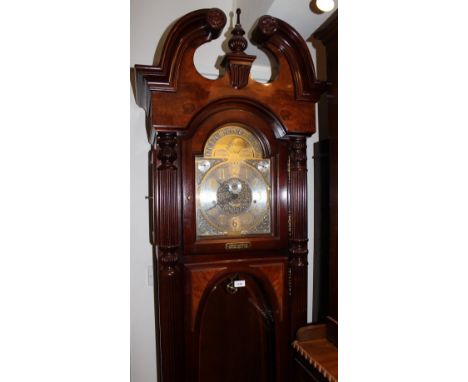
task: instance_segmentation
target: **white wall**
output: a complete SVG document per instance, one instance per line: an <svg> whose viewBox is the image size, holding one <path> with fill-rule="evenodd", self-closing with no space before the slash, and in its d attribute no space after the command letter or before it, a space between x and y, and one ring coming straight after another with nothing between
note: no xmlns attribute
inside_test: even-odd
<svg viewBox="0 0 468 382"><path fill-rule="evenodd" d="M144 111L135 104L133 93L130 88L131 118L130 122L131 150L131 324L131 382L154 382L156 378L156 362L153 294L152 287L148 281L148 271L152 262L151 248L148 236L148 211L146 198L147 192L147 155L149 148L146 137ZM174 20L195 9L217 7L223 10L227 15L239 5L242 9L241 21L246 31L250 30L255 20L263 14L269 14L283 19L296 28L307 39L327 15L316 16L309 11L308 1L300 2L263 0L258 2L235 0L200 1L192 2L181 0L164 1L160 0L131 0L131 68L136 64L152 64L157 45L163 33ZM195 57L197 69L205 75L210 76L216 75L214 64L218 56L224 54L221 47L229 22L229 16L227 26L220 38L200 48ZM311 299L312 276L313 220L313 186L312 145L317 139L317 133L308 142L309 174L309 258L309 303ZM262 80L269 75L269 68L256 65L251 72ZM253 46L249 46L248 53L260 56L265 55ZM309 306L307 319L311 320L311 307ZM308 43L314 58L315 54L312 45ZM266 62L259 57L260 62Z"/></svg>

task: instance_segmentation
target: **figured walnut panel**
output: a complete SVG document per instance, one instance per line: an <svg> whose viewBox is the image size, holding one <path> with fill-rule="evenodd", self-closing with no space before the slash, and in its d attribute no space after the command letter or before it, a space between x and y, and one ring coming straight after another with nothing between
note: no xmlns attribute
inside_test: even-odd
<svg viewBox="0 0 468 382"><path fill-rule="evenodd" d="M280 318L282 321L283 319L284 303L283 303L285 284L285 268L284 263L276 263L272 264L255 264L250 266L253 268L257 268L266 276L269 281L275 292L279 308Z"/></svg>
<svg viewBox="0 0 468 382"><path fill-rule="evenodd" d="M159 93L153 93L151 122L154 129L171 128L184 129L194 115L201 111L210 102L223 98L244 97L258 102L268 109L275 105L274 110L289 133L305 133L310 134L315 131L315 111L314 102L296 101L291 73L287 70L280 71L275 80L268 84L261 84L249 78L247 86L237 90L231 86L229 76L225 75L215 80L209 80L201 76L192 65L184 68L180 74L178 91L174 93L163 92ZM284 57L279 57L279 67L287 67L288 63ZM192 60L195 49L186 51L187 60Z"/></svg>
<svg viewBox="0 0 468 382"><path fill-rule="evenodd" d="M210 266L202 268L194 269L187 268L188 284L191 290L190 294L191 302L191 315L190 319L192 331L194 329L196 317L200 302L203 295L209 282L219 273L227 269L226 267L217 267Z"/></svg>

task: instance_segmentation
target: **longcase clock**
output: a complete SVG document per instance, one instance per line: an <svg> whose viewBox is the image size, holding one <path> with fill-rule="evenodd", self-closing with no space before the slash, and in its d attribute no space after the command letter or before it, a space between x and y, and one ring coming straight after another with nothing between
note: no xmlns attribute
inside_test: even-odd
<svg viewBox="0 0 468 382"><path fill-rule="evenodd" d="M252 42L273 55L278 63L279 73L269 84L257 83L248 76L255 57L244 53L247 45L237 11L237 22L228 44L231 51L224 58L225 75L210 81L198 73L193 64L194 51L201 45L219 37L226 24L226 16L220 9L202 9L187 14L172 26L164 43L159 64L155 66L135 65L137 103L146 110L148 139L151 145L149 169L150 189L150 236L154 258L158 378L160 382L287 382L290 375L291 345L298 328L306 324L307 300L307 173L306 140L315 130L314 105L325 86L316 80L312 62L306 43L294 29L280 19L265 15L259 19L252 35Z"/></svg>

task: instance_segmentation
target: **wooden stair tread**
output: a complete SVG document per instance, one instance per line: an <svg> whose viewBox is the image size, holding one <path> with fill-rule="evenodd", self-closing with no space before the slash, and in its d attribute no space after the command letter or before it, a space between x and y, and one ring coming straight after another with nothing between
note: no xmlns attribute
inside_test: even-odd
<svg viewBox="0 0 468 382"><path fill-rule="evenodd" d="M315 339L299 341L297 340L292 343L293 347L303 358L323 375L330 382L338 382L338 349L331 343L324 338Z"/></svg>

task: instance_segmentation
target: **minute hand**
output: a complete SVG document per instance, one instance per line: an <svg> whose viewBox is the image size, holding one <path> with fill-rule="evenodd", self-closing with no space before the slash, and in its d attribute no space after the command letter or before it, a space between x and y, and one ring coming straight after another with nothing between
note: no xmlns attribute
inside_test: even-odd
<svg viewBox="0 0 468 382"><path fill-rule="evenodd" d="M218 202L216 200L216 203L207 209L205 210L208 211L209 211L217 206L218 206Z"/></svg>

